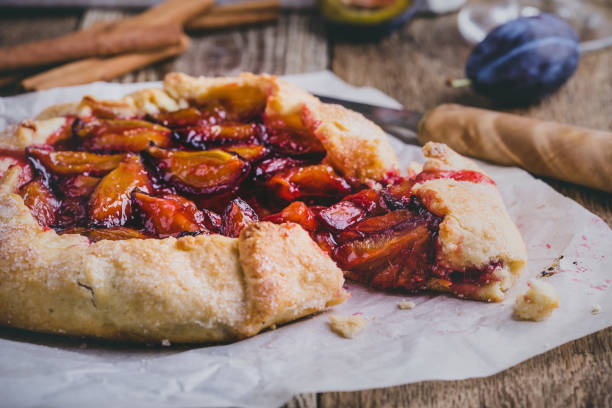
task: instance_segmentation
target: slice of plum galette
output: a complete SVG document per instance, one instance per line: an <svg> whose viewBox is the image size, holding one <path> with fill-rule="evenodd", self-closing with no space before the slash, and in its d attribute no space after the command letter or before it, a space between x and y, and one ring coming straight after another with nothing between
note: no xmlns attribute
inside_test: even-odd
<svg viewBox="0 0 612 408"><path fill-rule="evenodd" d="M225 342L252 336L267 327L287 322L343 302L348 296L343 286L345 276L376 289L408 291L436 290L483 301L500 301L525 265L525 248L519 233L509 217L494 182L473 163L440 144L428 144L422 149L427 159L421 171L403 177L384 131L363 117L340 106L325 104L306 92L272 76L245 74L235 78L194 78L181 74L168 74L162 89L143 89L114 102L87 97L78 103L52 106L35 119L6 129L0 136L3 176L0 186L0 323L43 332L149 342Z"/></svg>

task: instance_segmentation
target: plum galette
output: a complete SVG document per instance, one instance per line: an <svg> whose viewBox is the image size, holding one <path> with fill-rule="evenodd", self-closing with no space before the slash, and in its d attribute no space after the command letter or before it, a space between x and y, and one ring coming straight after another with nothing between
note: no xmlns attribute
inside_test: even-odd
<svg viewBox="0 0 612 408"><path fill-rule="evenodd" d="M500 301L525 265L524 242L509 217L494 182L473 163L440 144L428 144L422 149L427 159L422 169L403 176L384 132L362 116L340 106L325 104L306 92L272 76L243 74L235 78L197 78L169 73L162 89L143 89L114 102L87 97L78 103L52 106L35 119L6 129L0 136L1 162L4 174L0 183L0 323L38 331L138 341L211 342L236 340L343 302L349 296L343 287L345 277L377 289L409 291L435 290L477 300Z"/></svg>

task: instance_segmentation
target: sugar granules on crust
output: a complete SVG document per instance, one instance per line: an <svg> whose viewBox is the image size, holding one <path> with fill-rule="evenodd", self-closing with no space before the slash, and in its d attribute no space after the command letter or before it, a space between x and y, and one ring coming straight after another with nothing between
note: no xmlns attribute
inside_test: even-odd
<svg viewBox="0 0 612 408"><path fill-rule="evenodd" d="M345 338L352 338L361 332L365 328L366 324L366 319L363 317L358 315L348 316L331 315L329 318L330 329L337 334Z"/></svg>
<svg viewBox="0 0 612 408"><path fill-rule="evenodd" d="M397 304L399 309L405 310L409 310L413 309L416 305L414 302L410 301L402 301Z"/></svg>
<svg viewBox="0 0 612 408"><path fill-rule="evenodd" d="M514 310L515 316L523 320L541 321L551 316L554 309L558 308L559 304L559 298L553 287L549 283L533 279L528 283L529 289L524 293L517 296Z"/></svg>

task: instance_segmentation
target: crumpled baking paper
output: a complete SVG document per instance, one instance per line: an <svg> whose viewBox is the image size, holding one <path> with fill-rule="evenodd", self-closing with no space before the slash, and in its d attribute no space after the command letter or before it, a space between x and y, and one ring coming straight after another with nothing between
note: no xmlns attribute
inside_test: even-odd
<svg viewBox="0 0 612 408"><path fill-rule="evenodd" d="M612 325L612 231L601 219L522 170L483 164L484 169L499 185L509 212L521 231L527 246L529 258L528 270L502 303L485 303L432 295L414 296L380 293L349 282L352 299L334 309L233 344L206 347L148 348L37 334L6 328L0 329L0 395L4 406L93 407L125 406L170 407L249 406L258 407L280 405L296 393L365 389L429 380L454 380L491 375L564 343ZM76 100L88 93L107 98L116 98L135 89L153 84L95 84L59 89L0 99L0 126L33 116L51 104ZM519 321L512 319L512 306L517 294L526 290L526 280L539 276L551 266L553 275L542 279L553 285L561 299L561 305L548 320L538 323ZM399 104L375 89L350 87L328 71L287 77L290 81L318 93L393 107ZM330 313L346 315L361 314L369 321L366 329L353 340L341 338L329 330L327 320ZM404 166L422 158L418 147L391 140ZM417 304L413 310L400 310L396 303L408 299ZM594 304L602 306L600 314L591 314Z"/></svg>

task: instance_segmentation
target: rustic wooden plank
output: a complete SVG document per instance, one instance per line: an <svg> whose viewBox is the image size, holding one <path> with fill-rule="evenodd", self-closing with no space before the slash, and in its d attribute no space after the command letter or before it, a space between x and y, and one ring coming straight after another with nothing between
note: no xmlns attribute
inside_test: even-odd
<svg viewBox="0 0 612 408"><path fill-rule="evenodd" d="M420 407L425 406L444 407L465 406L510 407L514 406L535 407L584 407L588 406L605 407L612 407L612 327L552 350L491 377L458 381L431 381L396 387L343 393L326 393L321 395L319 408L340 407Z"/></svg>
<svg viewBox="0 0 612 408"><path fill-rule="evenodd" d="M60 36L70 32L76 28L82 12L80 9L56 9L22 8L15 9L9 8L0 8L0 47L10 46Z"/></svg>
<svg viewBox="0 0 612 408"><path fill-rule="evenodd" d="M117 79L118 82L131 82L161 79L167 72L178 71L193 75L235 75L241 72L271 73L280 75L326 69L329 65L327 47L322 24L308 13L300 13L282 14L276 23L247 27L235 30L223 30L190 35L192 42L189 50L179 57L140 70ZM103 9L90 9L85 14L82 26L85 27L99 21L108 21L128 14L122 11Z"/></svg>
<svg viewBox="0 0 612 408"><path fill-rule="evenodd" d="M317 408L317 394L313 393L309 394L301 394L294 397L289 401L285 404L284 404L282 408Z"/></svg>

